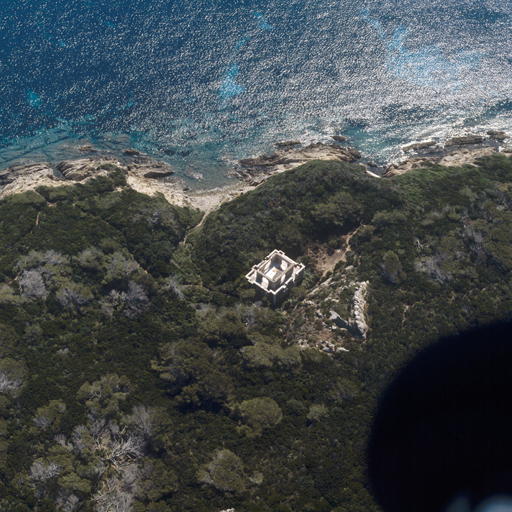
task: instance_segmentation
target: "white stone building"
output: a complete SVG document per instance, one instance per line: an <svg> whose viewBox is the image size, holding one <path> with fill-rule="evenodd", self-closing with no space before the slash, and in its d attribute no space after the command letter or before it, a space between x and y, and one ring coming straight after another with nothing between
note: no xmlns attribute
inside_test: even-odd
<svg viewBox="0 0 512 512"><path fill-rule="evenodd" d="M305 266L294 261L285 255L282 251L274 250L260 263L252 267L251 271L245 276L250 284L261 290L271 300L274 305L278 304L285 296L291 288L301 283L304 277Z"/></svg>

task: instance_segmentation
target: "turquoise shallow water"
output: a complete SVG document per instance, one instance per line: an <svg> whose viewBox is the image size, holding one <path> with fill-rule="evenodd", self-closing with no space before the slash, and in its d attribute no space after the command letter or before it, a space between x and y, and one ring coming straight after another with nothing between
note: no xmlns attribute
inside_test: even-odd
<svg viewBox="0 0 512 512"><path fill-rule="evenodd" d="M383 162L400 156L400 144L431 137L444 138L467 131L484 132L488 129L512 130L510 94L512 78L510 2L502 1L401 1L293 0L287 3L267 1L198 2L57 0L51 1L5 1L0 4L0 167L31 160L59 160L79 157L78 146L91 143L103 153L118 155L125 147L134 147L173 165L180 176L190 167L205 174L204 187L226 184L226 172L237 159L271 151L273 142L289 139L328 141L334 134L343 134L369 158Z"/></svg>

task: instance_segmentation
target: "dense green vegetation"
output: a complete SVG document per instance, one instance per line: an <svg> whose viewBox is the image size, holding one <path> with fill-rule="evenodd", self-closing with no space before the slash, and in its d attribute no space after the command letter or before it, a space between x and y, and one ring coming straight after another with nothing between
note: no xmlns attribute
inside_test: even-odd
<svg viewBox="0 0 512 512"><path fill-rule="evenodd" d="M512 303L512 162L501 154L482 160L478 167L446 168L433 166L387 180L371 178L360 166L318 161L272 178L210 214L199 228L200 212L169 205L162 196L147 197L128 188L121 171L80 185L41 189L0 200L0 506L7 510L56 510L247 511L377 511L365 473L365 446L378 397L393 375L412 355L441 335L510 315ZM306 279L279 308L273 309L247 285L243 275L275 247L306 264ZM353 296L363 281L368 281L366 318L370 328L364 340L353 328ZM328 313L335 311L350 324L347 329L334 328ZM321 257L334 255L341 254L328 272L320 266ZM350 351L320 351L325 342Z"/></svg>

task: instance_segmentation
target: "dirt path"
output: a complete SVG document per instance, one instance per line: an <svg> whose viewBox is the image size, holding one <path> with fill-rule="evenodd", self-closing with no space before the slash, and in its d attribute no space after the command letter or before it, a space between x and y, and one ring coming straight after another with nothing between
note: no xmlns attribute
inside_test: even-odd
<svg viewBox="0 0 512 512"><path fill-rule="evenodd" d="M215 209L213 209L209 211L205 213L205 214L198 225L194 226L185 236L184 239L178 244L184 246L186 243L188 235L194 230L200 228L202 225L207 216L213 211L215 211Z"/></svg>
<svg viewBox="0 0 512 512"><path fill-rule="evenodd" d="M310 256L314 259L316 268L322 272L322 276L333 270L338 262L342 261L346 261L346 253L351 250L350 241L352 237L356 234L363 225L362 225L353 231L342 237L341 248L334 250L333 254L329 254L327 244L320 246L319 250L314 252L309 252L306 254Z"/></svg>

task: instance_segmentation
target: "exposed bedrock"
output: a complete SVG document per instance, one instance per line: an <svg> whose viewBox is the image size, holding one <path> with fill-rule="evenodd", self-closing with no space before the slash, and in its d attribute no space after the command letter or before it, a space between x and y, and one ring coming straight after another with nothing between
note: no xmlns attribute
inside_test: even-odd
<svg viewBox="0 0 512 512"><path fill-rule="evenodd" d="M485 141L484 137L477 135L466 135L468 136L455 137L445 142L444 147L461 146L477 144L480 144Z"/></svg>
<svg viewBox="0 0 512 512"><path fill-rule="evenodd" d="M95 149L90 145L86 145L85 146L81 146L77 149L81 152L84 153L97 153L97 150Z"/></svg>
<svg viewBox="0 0 512 512"><path fill-rule="evenodd" d="M62 161L53 165L47 162L39 163L30 163L12 166L8 168L0 170L0 188L22 180L26 181L29 177L40 178L44 176L51 179L62 179L79 182L89 178L107 174L114 165L127 173L141 178L152 179L161 179L171 176L175 171L170 165L164 162L155 161L145 156L135 158L126 166L114 158L99 156Z"/></svg>
<svg viewBox="0 0 512 512"><path fill-rule="evenodd" d="M511 137L504 133L504 131L500 131L490 130L486 132L489 137L494 140L498 141L502 141Z"/></svg>
<svg viewBox="0 0 512 512"><path fill-rule="evenodd" d="M255 158L242 159L237 162L242 169L239 172L242 179L251 180L260 175L268 175L293 168L313 160L337 160L352 163L361 158L361 152L354 148L344 148L336 144L325 144L321 142L317 142L304 147L296 148L292 145L280 146L273 155L262 155Z"/></svg>
<svg viewBox="0 0 512 512"><path fill-rule="evenodd" d="M42 174L46 174L53 177L53 172L49 163L43 162L45 163L34 163L12 166L6 169L0 170L0 187L8 185L21 178L37 173L38 175Z"/></svg>
<svg viewBox="0 0 512 512"><path fill-rule="evenodd" d="M414 169L426 168L428 163L436 163L440 158L430 157L415 157L403 162L389 164L385 170L384 177L390 177L402 174Z"/></svg>
<svg viewBox="0 0 512 512"><path fill-rule="evenodd" d="M274 143L274 146L279 147L285 147L283 148L296 146L298 145L301 145L301 142L297 140L294 140L290 141L286 141L278 142Z"/></svg>
<svg viewBox="0 0 512 512"><path fill-rule="evenodd" d="M75 160L61 162L56 165L56 169L61 172L65 179L75 181L81 181L90 177L105 174L109 169L109 165L114 165L120 168L129 174L139 177L149 179L161 179L170 176L176 171L167 163L153 160L146 156L139 153L129 153L137 156L125 166L116 159L103 157L93 158L86 158Z"/></svg>
<svg viewBox="0 0 512 512"><path fill-rule="evenodd" d="M337 312L331 310L329 319L338 327L346 329L354 336L365 339L369 328L366 319L366 313L367 305L366 298L369 282L367 281L358 284L359 286L354 295L353 312L354 310L354 320L349 319L348 321L344 320Z"/></svg>
<svg viewBox="0 0 512 512"><path fill-rule="evenodd" d="M138 155L142 155L143 154L139 151L133 148L123 149L123 154L130 156Z"/></svg>
<svg viewBox="0 0 512 512"><path fill-rule="evenodd" d="M427 141L415 143L411 143L407 145L402 147L402 150L405 152L413 150L417 150L424 149L437 145L435 141L429 140L431 141Z"/></svg>
<svg viewBox="0 0 512 512"><path fill-rule="evenodd" d="M420 156L414 157L402 162L394 163L387 166L383 175L385 177L390 177L406 173L411 170L425 168L430 163L438 164L449 167L455 167L464 165L473 164L477 158L490 155L497 151L496 146L484 146L477 148L470 148L458 147L461 149L444 150L437 156L424 157Z"/></svg>
<svg viewBox="0 0 512 512"><path fill-rule="evenodd" d="M184 173L184 177L185 176L188 178L198 180L203 180L204 177L203 174L195 170L191 169L187 169Z"/></svg>
<svg viewBox="0 0 512 512"><path fill-rule="evenodd" d="M107 170L103 168L107 164L116 165L117 161L113 159L99 158L100 159L85 158L59 162L55 167L58 172L60 172L65 179L78 182L97 175L106 174Z"/></svg>
<svg viewBox="0 0 512 512"><path fill-rule="evenodd" d="M147 157L137 157L133 161L127 165L129 173L149 179L159 179L168 177L175 173L175 170L167 163L160 161L155 161Z"/></svg>

